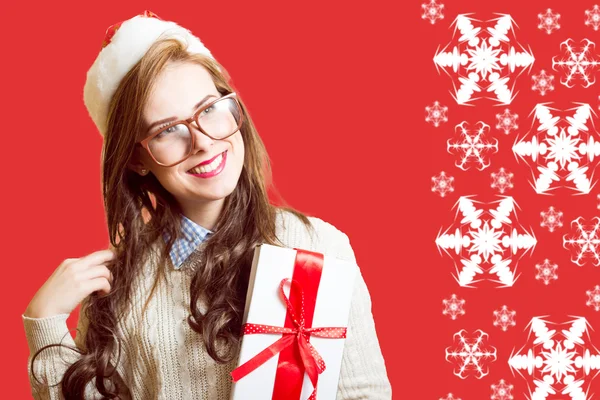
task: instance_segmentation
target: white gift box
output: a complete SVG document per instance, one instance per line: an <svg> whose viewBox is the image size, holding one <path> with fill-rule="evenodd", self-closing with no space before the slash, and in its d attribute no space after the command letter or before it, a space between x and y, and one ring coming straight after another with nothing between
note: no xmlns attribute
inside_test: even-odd
<svg viewBox="0 0 600 400"><path fill-rule="evenodd" d="M290 248L264 244L260 244L255 250L249 284L243 323L260 324L284 327L288 310L279 293L282 279L293 277L297 250ZM317 293L312 324L307 327L347 327L353 291L358 268L355 262L343 260L327 255L323 255L323 265ZM345 338L323 338L310 335L310 342L321 356L327 368L318 375L316 400L332 400L336 398ZM280 353L278 353L233 384L231 396L231 400L262 399L272 399ZM283 334L268 334L259 333L243 335L237 367L246 362L278 340L282 338ZM313 384L305 371L300 400L306 400L313 391ZM288 283L284 288L285 295L290 298L290 287Z"/></svg>

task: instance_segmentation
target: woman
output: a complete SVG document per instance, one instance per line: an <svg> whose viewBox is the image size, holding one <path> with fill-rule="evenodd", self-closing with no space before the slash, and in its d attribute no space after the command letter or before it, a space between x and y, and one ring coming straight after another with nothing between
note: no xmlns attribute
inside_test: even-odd
<svg viewBox="0 0 600 400"><path fill-rule="evenodd" d="M104 138L102 175L104 200L112 247L80 258L65 259L35 295L22 316L30 350L30 382L35 399L119 398L124 399L229 399L232 381L229 373L236 367L241 338L240 331L254 247L262 243L312 250L350 260L356 260L347 235L317 217L306 216L292 208L270 205L267 194L270 173L268 156L242 100L235 93L225 71L198 39L187 30L148 11L109 28L101 53L88 73L83 96L89 113ZM391 399L391 389L375 330L369 293L360 272L353 295L338 390L338 399ZM66 324L67 316L81 303L77 335L73 341Z"/></svg>

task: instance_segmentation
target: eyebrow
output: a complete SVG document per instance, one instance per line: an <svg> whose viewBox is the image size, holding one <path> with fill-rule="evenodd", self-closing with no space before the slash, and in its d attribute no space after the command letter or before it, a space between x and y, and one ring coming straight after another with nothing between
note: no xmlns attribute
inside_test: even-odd
<svg viewBox="0 0 600 400"><path fill-rule="evenodd" d="M149 132L155 127L164 123L174 121L178 119L178 117L174 116L167 118L157 121L154 122L148 126L147 131L148 132ZM192 112L194 112L208 100L213 97L216 98L217 96L210 94L206 96L192 108Z"/></svg>

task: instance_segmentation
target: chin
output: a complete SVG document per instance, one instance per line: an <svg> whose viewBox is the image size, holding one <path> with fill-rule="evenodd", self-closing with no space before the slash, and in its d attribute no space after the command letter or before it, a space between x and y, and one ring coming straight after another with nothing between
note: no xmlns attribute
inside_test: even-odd
<svg viewBox="0 0 600 400"><path fill-rule="evenodd" d="M234 191L235 187L235 185L231 186L228 185L227 187L223 187L216 189L218 190L202 191L201 196L207 200L219 200L224 198L230 195Z"/></svg>

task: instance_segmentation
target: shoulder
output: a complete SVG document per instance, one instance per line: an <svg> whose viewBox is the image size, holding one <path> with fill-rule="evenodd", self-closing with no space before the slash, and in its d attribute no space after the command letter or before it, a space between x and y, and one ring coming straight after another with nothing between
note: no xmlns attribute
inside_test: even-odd
<svg viewBox="0 0 600 400"><path fill-rule="evenodd" d="M348 259L355 260L354 253L350 245L348 235L343 231L333 224L319 217L307 215L309 227L297 216L293 213L287 210L279 209L277 220L277 235L286 247L296 247L331 255L344 259Z"/></svg>

